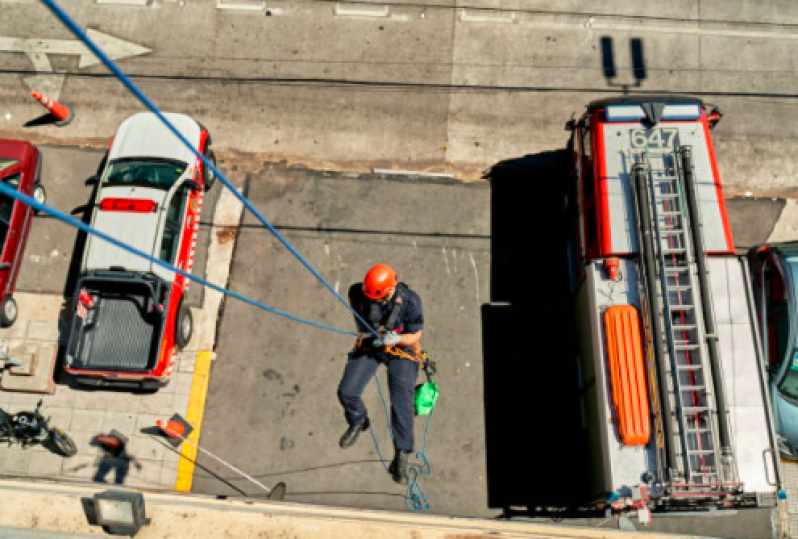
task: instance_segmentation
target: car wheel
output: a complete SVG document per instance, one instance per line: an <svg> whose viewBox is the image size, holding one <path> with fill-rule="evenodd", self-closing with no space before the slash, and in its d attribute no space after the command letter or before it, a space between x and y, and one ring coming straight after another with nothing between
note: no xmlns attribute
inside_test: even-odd
<svg viewBox="0 0 798 539"><path fill-rule="evenodd" d="M17 318L18 312L18 308L16 302L12 296L7 295L0 306L0 326L7 327L13 325Z"/></svg>
<svg viewBox="0 0 798 539"><path fill-rule="evenodd" d="M39 183L34 185L32 196L36 202L43 205L46 204L46 192L44 187ZM35 210L36 214L40 213L39 210Z"/></svg>
<svg viewBox="0 0 798 539"><path fill-rule="evenodd" d="M205 191L209 191L215 182L216 178L215 173L206 166L204 166L203 169L204 174L203 179ZM212 163L214 168L216 168L217 164L216 158L214 152L208 148L206 148L204 155L205 158Z"/></svg>
<svg viewBox="0 0 798 539"><path fill-rule="evenodd" d="M183 349L189 342L191 338L193 330L193 321L190 308L185 304L181 302L178 312L177 321L175 328L175 341L178 349Z"/></svg>

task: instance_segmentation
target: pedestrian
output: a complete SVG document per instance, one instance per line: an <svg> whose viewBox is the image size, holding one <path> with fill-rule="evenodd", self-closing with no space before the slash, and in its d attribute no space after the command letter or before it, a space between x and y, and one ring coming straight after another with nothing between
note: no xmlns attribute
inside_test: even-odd
<svg viewBox="0 0 798 539"><path fill-rule="evenodd" d="M407 351L411 354L418 349L424 323L421 300L418 295L405 284L400 282L394 270L385 264L378 264L369 270L362 283L356 283L349 288L349 300L352 307L371 327L367 327L356 318L358 332L366 333L373 329L382 333L381 343L373 337L362 338L350 354L338 390L338 397L344 409L345 417L349 427L340 439L340 447L348 448L355 444L361 432L369 428L370 423L367 411L361 397L365 388L381 364L386 364L391 405L391 426L395 455L389 469L394 481L401 484L407 484L408 459L414 448L414 393L419 367L416 361L390 353L392 347Z"/></svg>

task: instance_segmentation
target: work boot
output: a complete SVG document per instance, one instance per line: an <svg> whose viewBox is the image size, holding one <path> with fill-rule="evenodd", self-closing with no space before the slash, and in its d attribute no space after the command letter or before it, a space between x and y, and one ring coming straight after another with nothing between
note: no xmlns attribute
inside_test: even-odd
<svg viewBox="0 0 798 539"><path fill-rule="evenodd" d="M389 467L389 472L395 482L406 486L408 482L408 461L411 451L396 450L395 456Z"/></svg>
<svg viewBox="0 0 798 539"><path fill-rule="evenodd" d="M370 421L367 416L364 420L359 423L354 425L350 425L340 439L340 447L345 449L353 446L356 442L361 432L367 430L370 426Z"/></svg>

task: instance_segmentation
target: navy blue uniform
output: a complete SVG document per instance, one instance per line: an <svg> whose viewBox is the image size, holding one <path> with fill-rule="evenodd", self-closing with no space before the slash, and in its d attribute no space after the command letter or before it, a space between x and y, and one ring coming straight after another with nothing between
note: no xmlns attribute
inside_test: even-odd
<svg viewBox="0 0 798 539"><path fill-rule="evenodd" d="M388 371L388 382L391 404L391 424L395 449L407 451L412 451L414 447L414 393L419 367L417 362L388 355L368 347L351 352L338 391L338 397L344 409L346 419L349 425L360 424L367 416L367 411L361 397L365 387L374 375L380 364L385 364ZM376 329L385 326L398 296L402 298L401 308L393 328L384 328L402 334L417 333L423 329L424 322L421 300L417 294L401 283L397 286L394 298L385 305L371 302L363 295L361 284L357 283L350 287L349 300L355 310ZM363 332L369 331L360 321L356 319L358 331Z"/></svg>

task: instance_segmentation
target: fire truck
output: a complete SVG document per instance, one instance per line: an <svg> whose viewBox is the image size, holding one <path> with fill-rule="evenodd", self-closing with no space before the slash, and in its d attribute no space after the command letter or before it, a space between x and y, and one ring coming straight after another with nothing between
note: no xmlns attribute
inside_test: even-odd
<svg viewBox="0 0 798 539"><path fill-rule="evenodd" d="M572 131L568 149L574 170L570 194L574 231L570 254L579 346L580 390L591 459L590 499L619 510L634 508L642 511L705 507L774 506L780 494L780 473L759 338L746 260L736 255L710 132L722 116L720 110L690 97L620 97L591 102L580 118L569 121L566 128Z"/></svg>
<svg viewBox="0 0 798 539"><path fill-rule="evenodd" d="M65 370L84 385L156 389L167 384L175 365L175 353L189 342L192 332L191 312L185 300L189 279L95 236L88 236L73 301L75 309L65 359ZM141 113L124 120L112 141L103 172L93 183L98 182L91 219L91 226L154 257L188 272L192 270L204 193L215 179L210 170L151 113ZM166 118L213 163L214 159L207 130L193 119L183 114L165 113Z"/></svg>

